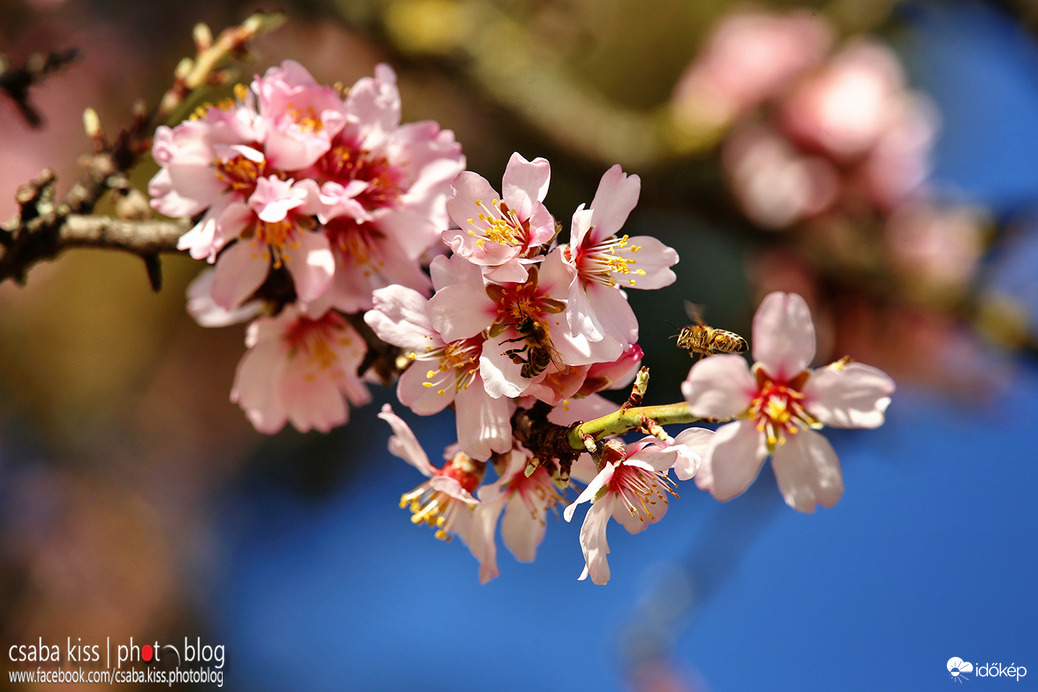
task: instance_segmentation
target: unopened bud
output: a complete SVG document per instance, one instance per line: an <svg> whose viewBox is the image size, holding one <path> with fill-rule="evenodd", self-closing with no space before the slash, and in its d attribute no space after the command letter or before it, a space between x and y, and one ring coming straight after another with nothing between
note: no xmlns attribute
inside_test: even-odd
<svg viewBox="0 0 1038 692"><path fill-rule="evenodd" d="M178 81L182 82L189 76L194 66L193 60L185 57L179 62L174 71L174 78Z"/></svg>
<svg viewBox="0 0 1038 692"><path fill-rule="evenodd" d="M98 114L94 109L89 107L84 110L83 117L83 122L85 131L88 137L95 140L103 139L104 133Z"/></svg>
<svg viewBox="0 0 1038 692"><path fill-rule="evenodd" d="M210 27L204 23L197 23L193 29L193 37L197 50L201 52L211 47L213 40L213 36Z"/></svg>

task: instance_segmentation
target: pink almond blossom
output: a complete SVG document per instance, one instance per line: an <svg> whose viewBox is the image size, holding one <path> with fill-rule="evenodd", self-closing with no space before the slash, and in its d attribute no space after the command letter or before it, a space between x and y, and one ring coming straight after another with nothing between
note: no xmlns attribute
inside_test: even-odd
<svg viewBox="0 0 1038 692"><path fill-rule="evenodd" d="M541 253L541 247L553 239L556 232L554 219L543 204L550 180L550 163L541 157L529 162L518 153L513 153L506 167L502 183L503 194L498 194L484 177L469 171L462 172L454 180L451 186L453 193L446 206L452 220L461 228L442 231L442 240L457 254L486 269L487 278L497 282L520 282L526 280L526 269Z"/></svg>
<svg viewBox="0 0 1038 692"><path fill-rule="evenodd" d="M482 541L480 579L483 584L499 575L496 559L496 532L498 521L501 516L501 533L505 545L517 560L528 563L535 559L537 548L543 540L546 529L546 514L564 501L545 466L539 466L530 476L524 472L532 454L524 449L515 449L504 456L503 469L498 480L492 484L481 487L478 493L481 504L476 508L474 520L478 534L472 539Z"/></svg>
<svg viewBox="0 0 1038 692"><path fill-rule="evenodd" d="M663 443L650 435L637 442L626 446L617 440L606 452L608 457L601 469L588 484L575 501L564 509L564 519L571 522L578 503L591 502L580 532L580 542L586 564L579 579L583 580L590 576L593 583L600 585L609 582L610 574L607 556L610 551L606 538L606 530L610 517L622 524L629 533L638 533L662 518L668 509L668 495L673 494L674 483L666 476L669 470L681 456L690 454L683 444Z"/></svg>
<svg viewBox="0 0 1038 692"><path fill-rule="evenodd" d="M400 507L409 509L412 514L411 521L415 524L425 524L435 529L437 538L448 541L456 534L468 545L474 556L482 562L481 551L484 547L474 530L474 510L480 503L473 494L484 477L486 465L472 460L462 452L451 453L442 469L433 466L409 426L385 404L378 416L392 426L393 432L388 444L389 451L417 469L429 479L401 497Z"/></svg>
<svg viewBox="0 0 1038 692"><path fill-rule="evenodd" d="M815 354L815 334L808 305L798 294L770 293L757 309L752 328L753 369L741 356L726 354L711 356L694 364L681 388L693 416L736 420L719 428L705 454L695 482L723 502L742 493L756 477L769 454L779 488L787 504L802 512L813 512L818 503L831 508L840 498L844 489L838 458L830 443L815 430L826 425L842 428L874 428L881 425L895 387L891 378L876 368L844 359L813 371L807 368Z"/></svg>
<svg viewBox="0 0 1038 692"><path fill-rule="evenodd" d="M362 78L350 90L345 101L346 124L308 173L321 182L321 195L326 208L318 215L333 252L337 269L331 289L317 308L332 306L349 313L371 308L371 290L394 284L409 287L429 295L429 281L419 262L440 240L440 231L449 225L446 204L451 182L464 168L465 160L452 132L431 121L401 124L401 102L394 71L382 63L375 68L375 76Z"/></svg>
<svg viewBox="0 0 1038 692"><path fill-rule="evenodd" d="M223 250L216 259L216 273L212 287L214 302L231 311L252 295L265 281L271 269L285 268L291 276L298 299L304 303L313 301L324 293L330 284L335 267L327 239L323 234L307 230L313 226L312 215L318 204L318 190L313 180L284 180L272 176L258 179L254 190L245 204L232 205L223 218L236 214L240 219L241 232L237 242Z"/></svg>
<svg viewBox="0 0 1038 692"><path fill-rule="evenodd" d="M276 317L260 317L249 325L245 342L249 349L238 365L230 400L239 404L259 432L274 434L289 421L301 433L314 429L325 433L348 420L348 402L356 406L367 404L370 394L356 372L367 351L365 340L337 313L333 312L314 318L302 314L297 305L288 305Z"/></svg>
<svg viewBox="0 0 1038 692"><path fill-rule="evenodd" d="M573 332L566 311L565 294L572 277L572 269L563 263L557 248L550 253L538 267L531 267L524 281L486 284L477 272L459 271L451 284L439 288L429 302L428 309L432 324L447 343L487 333L480 359L480 371L487 393L494 398L523 396L535 381L544 382L554 374L572 367L614 361L621 355L622 347L618 341L592 341L585 333ZM553 404L580 389L581 382L571 377L563 377L557 383L568 391L552 391L549 403ZM439 257L432 265L434 277L443 273L436 265L465 263L463 258L457 256L454 262ZM542 368L532 364L543 357Z"/></svg>
<svg viewBox="0 0 1038 692"><path fill-rule="evenodd" d="M573 215L570 241L563 249L563 260L575 270L568 292L568 317L573 331L585 334L591 341L614 340L626 347L637 341L638 330L637 320L621 288L658 289L673 283L677 277L670 268L679 261L676 251L650 236L631 237L618 234L637 202L640 192L640 178L636 175L627 176L618 165L614 165L602 177L590 208L581 205Z"/></svg>
<svg viewBox="0 0 1038 692"><path fill-rule="evenodd" d="M432 415L453 404L456 410L457 433L461 450L476 459L485 460L494 452L508 452L512 447L510 418L513 407L508 399L490 397L485 390L479 366L484 340L478 335L446 342L434 327L427 312L428 300L415 290L400 286L390 286L374 291L374 308L365 314L365 320L382 340L404 349L412 363L398 379L398 396L401 403L420 415Z"/></svg>

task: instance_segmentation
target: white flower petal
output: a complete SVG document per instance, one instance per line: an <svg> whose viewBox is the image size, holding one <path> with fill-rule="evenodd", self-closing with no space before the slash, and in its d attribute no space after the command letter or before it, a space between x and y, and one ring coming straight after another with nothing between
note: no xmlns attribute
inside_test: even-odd
<svg viewBox="0 0 1038 692"><path fill-rule="evenodd" d="M752 331L752 352L754 361L758 363L774 378L780 381L788 381L806 369L815 355L815 332L809 308L803 298L797 294L776 292L768 295L761 303L754 317Z"/></svg>
<svg viewBox="0 0 1038 692"><path fill-rule="evenodd" d="M745 360L740 356L733 354L719 354L701 359L692 366L688 376L681 386L681 390L693 416L704 418L728 419L749 409L756 393L756 382Z"/></svg>
<svg viewBox="0 0 1038 692"><path fill-rule="evenodd" d="M610 553L606 537L606 531L609 519L612 514L614 499L612 495L607 495L589 509L581 528L580 535L580 543L585 559L585 568L580 578L582 580L590 575L592 582L598 585L604 585L609 581L610 571L606 556Z"/></svg>
<svg viewBox="0 0 1038 692"><path fill-rule="evenodd" d="M489 458L492 452L506 453L512 448L512 430L510 421L509 398L494 398L488 395L481 380L477 377L468 387L458 390L455 398L458 441L461 450L475 459L483 460Z"/></svg>
<svg viewBox="0 0 1038 692"><path fill-rule="evenodd" d="M825 425L841 428L875 428L883 424L886 411L895 388L895 382L881 370L864 364L850 363L845 366L820 368L813 371L804 388L806 410Z"/></svg>
<svg viewBox="0 0 1038 692"><path fill-rule="evenodd" d="M545 515L547 506L542 502L538 502L532 511L519 496L515 495L511 498L506 507L501 526L504 543L516 559L523 562L531 562L535 559L537 548L543 540L546 529Z"/></svg>
<svg viewBox="0 0 1038 692"><path fill-rule="evenodd" d="M757 476L767 455L767 450L763 437L753 421L742 420L724 425L717 431L703 461L703 468L710 470L706 473L700 472L696 477L697 486L709 490L717 500L726 501L744 492Z"/></svg>
<svg viewBox="0 0 1038 692"><path fill-rule="evenodd" d="M430 462L426 454L409 427L402 419L393 412L390 404L384 404L378 417L389 423L394 433L389 440L388 447L390 452L414 466L426 476L431 477L437 474L438 470Z"/></svg>
<svg viewBox="0 0 1038 692"><path fill-rule="evenodd" d="M797 435L786 435L786 442L774 451L772 466L781 492L788 505L802 512L813 512L817 504L832 508L843 494L843 482L838 458L833 448L825 437L809 429L801 428Z"/></svg>
<svg viewBox="0 0 1038 692"><path fill-rule="evenodd" d="M679 480L688 480L695 476L699 470L706 452L713 440L715 432L706 428L690 427L681 432L673 439L679 449L672 468Z"/></svg>

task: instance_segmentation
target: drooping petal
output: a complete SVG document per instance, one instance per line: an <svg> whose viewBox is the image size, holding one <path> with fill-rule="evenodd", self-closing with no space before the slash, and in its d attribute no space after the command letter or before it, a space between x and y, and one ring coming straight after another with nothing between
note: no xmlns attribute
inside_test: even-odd
<svg viewBox="0 0 1038 692"><path fill-rule="evenodd" d="M697 486L710 491L717 500L726 501L744 492L757 476L767 455L767 448L760 432L753 421L741 420L723 426L718 429L704 458L701 471L696 476Z"/></svg>
<svg viewBox="0 0 1038 692"><path fill-rule="evenodd" d="M609 582L610 570L607 560L609 549L606 536L606 531L609 519L613 512L614 497L608 494L599 501L593 504L588 511L580 531L580 543L585 559L585 567L578 580L584 580L590 575L592 582L598 585L603 585Z"/></svg>
<svg viewBox="0 0 1038 692"><path fill-rule="evenodd" d="M615 472L615 467L608 463L588 484L585 488L573 502L564 509L563 515L567 523L571 521L575 512L576 506L584 502L589 502L593 501L599 492L612 478Z"/></svg>
<svg viewBox="0 0 1038 692"><path fill-rule="evenodd" d="M772 459L772 465L779 488L787 504L801 512L814 512L817 503L830 508L838 502L843 492L843 481L838 458L833 448L825 437L809 429L801 428L797 434L786 437L786 443L777 448Z"/></svg>
<svg viewBox="0 0 1038 692"><path fill-rule="evenodd" d="M386 421L391 426L394 434L390 437L388 445L390 452L411 464L427 477L433 477L438 471L430 462L426 454L408 425L398 416L393 412L390 404L384 404L378 417Z"/></svg>
<svg viewBox="0 0 1038 692"><path fill-rule="evenodd" d="M499 495L495 497L493 503L487 500L480 491L481 504L477 506L473 512L472 522L467 533L466 543L473 555L480 563L479 575L481 584L485 584L500 575L496 559L497 547L495 537L497 522L504 506L505 498Z"/></svg>
<svg viewBox="0 0 1038 692"><path fill-rule="evenodd" d="M467 386L458 390L455 399L458 443L462 451L475 459L481 460L489 458L492 452L504 453L510 450L512 445L512 431L510 420L509 400L505 398L494 398L487 394L479 377Z"/></svg>
<svg viewBox="0 0 1038 692"><path fill-rule="evenodd" d="M803 390L805 397L805 408L824 425L841 428L876 428L883 424L886 410L890 403L890 397L895 389L895 383L886 373L874 367L859 363L852 363L842 366L834 365L814 370Z"/></svg>
<svg viewBox="0 0 1038 692"><path fill-rule="evenodd" d="M786 382L803 372L809 365L815 354L815 332L809 308L805 300L799 294L775 292L765 297L755 314L752 330L752 357L777 381Z"/></svg>
<svg viewBox="0 0 1038 692"><path fill-rule="evenodd" d="M518 496L514 496L507 504L502 522L502 537L506 546L517 560L529 563L535 559L537 548L543 540L546 529L545 516L547 507L543 502L539 503L534 499L535 505L532 509Z"/></svg>
<svg viewBox="0 0 1038 692"><path fill-rule="evenodd" d="M756 383L745 360L740 356L733 354L719 354L701 359L692 366L686 379L681 386L682 393L689 404L690 413L696 417L723 419L731 418L748 410L756 394Z"/></svg>

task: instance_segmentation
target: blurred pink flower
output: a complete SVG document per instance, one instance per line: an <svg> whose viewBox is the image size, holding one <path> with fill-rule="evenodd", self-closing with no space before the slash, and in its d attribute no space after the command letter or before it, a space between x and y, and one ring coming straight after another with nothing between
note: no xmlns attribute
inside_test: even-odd
<svg viewBox="0 0 1038 692"><path fill-rule="evenodd" d="M753 357L757 361L751 370L742 356L722 354L709 357L694 364L681 388L693 415L705 418L738 419L719 428L706 451L695 482L723 502L741 493L754 481L767 457L772 454L775 475L786 503L801 512L813 512L817 503L831 508L840 498L844 489L838 459L829 441L813 430L826 425L843 428L874 428L881 425L895 385L885 373L873 367L843 360L813 371L807 369L816 352L814 328L806 302L797 294L772 293L763 300L753 321Z"/></svg>
<svg viewBox="0 0 1038 692"><path fill-rule="evenodd" d="M903 71L897 57L888 47L871 40L863 39L850 45L831 58L822 69L805 77L780 104L780 120L784 130L801 143L838 160L847 161L862 157L875 148L883 136L913 113L915 96L907 90Z"/></svg>
<svg viewBox="0 0 1038 692"><path fill-rule="evenodd" d="M791 81L805 70L821 61L828 51L833 39L833 30L825 20L806 10L795 10L782 14L753 10L730 13L718 25L706 40L695 60L679 79L672 99L677 113L691 124L710 127L724 126L763 101L781 93Z"/></svg>
<svg viewBox="0 0 1038 692"><path fill-rule="evenodd" d="M356 372L367 350L363 338L337 313L331 311L317 318L307 317L294 305L287 305L276 317L261 317L249 325L245 342L249 349L238 365L230 399L241 406L258 431L270 434L279 431L288 421L302 433L314 429L325 432L348 421L348 403L358 406L370 401L370 394Z"/></svg>
<svg viewBox="0 0 1038 692"><path fill-rule="evenodd" d="M943 290L964 289L975 273L984 248L983 232L984 220L978 210L968 207L943 207L922 203L904 205L895 209L887 221L884 238L893 265L916 282Z"/></svg>
<svg viewBox="0 0 1038 692"><path fill-rule="evenodd" d="M722 163L733 194L747 216L762 227L769 229L783 229L823 211L836 202L841 183L836 167L824 157L801 152L789 140L767 125L754 122L736 128L724 143L722 150Z"/></svg>

